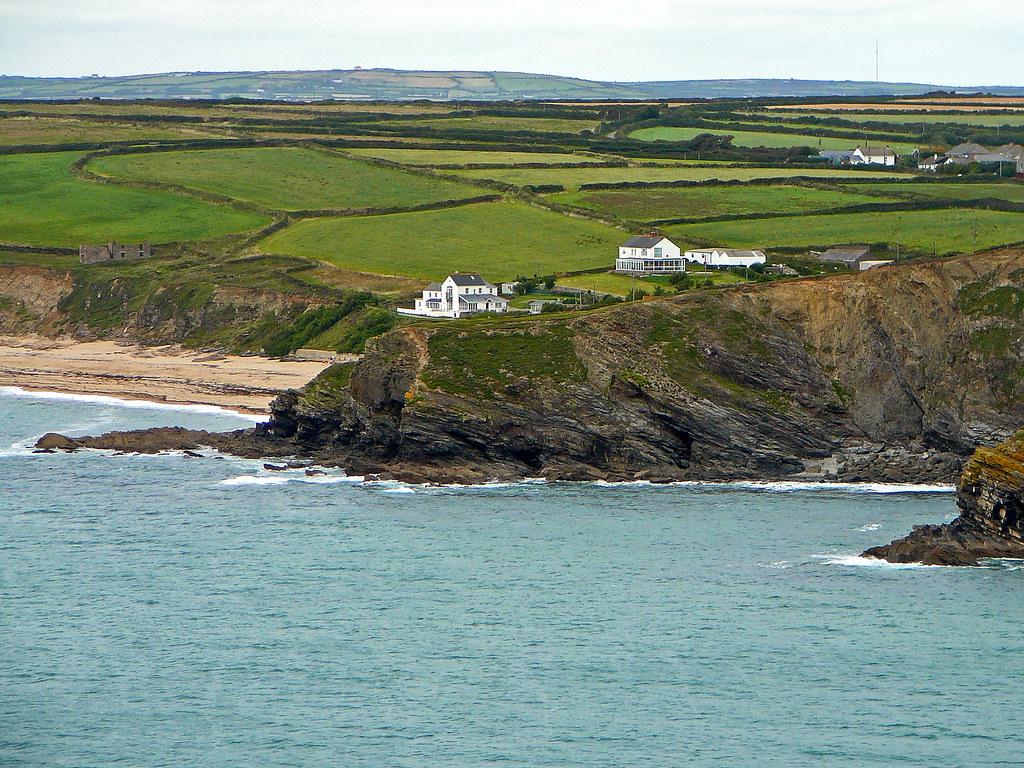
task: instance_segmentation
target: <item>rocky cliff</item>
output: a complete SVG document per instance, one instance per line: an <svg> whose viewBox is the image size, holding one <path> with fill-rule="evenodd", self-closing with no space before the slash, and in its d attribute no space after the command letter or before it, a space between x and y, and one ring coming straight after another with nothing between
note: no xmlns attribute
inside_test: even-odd
<svg viewBox="0 0 1024 768"><path fill-rule="evenodd" d="M815 478L855 481L954 481L973 448L1005 440L1024 420L1024 254L1014 251L912 264L854 275L694 292L586 313L524 318L487 318L399 329L371 341L361 362L333 368L303 390L285 394L274 404L272 421L251 437L291 446L294 452L363 472L387 473L407 480L464 481L541 476L550 478L631 480Z"/></svg>
<svg viewBox="0 0 1024 768"><path fill-rule="evenodd" d="M1003 252L829 278L697 292L584 314L515 320L481 319L436 326L399 329L371 343L363 360L303 392L290 393L277 401L269 432L309 451L361 470L389 472L409 479L466 480L531 476L572 479L710 479L812 477L844 480L953 481L974 446L1002 441L1024 422L1024 322L1024 253Z"/></svg>
<svg viewBox="0 0 1024 768"><path fill-rule="evenodd" d="M958 487L957 500L961 513L954 522L944 525L919 526L909 535L890 544L867 550L864 555L897 563L918 562L935 565L977 565L982 558L1024 558L1024 430L996 448L979 448L966 466Z"/></svg>

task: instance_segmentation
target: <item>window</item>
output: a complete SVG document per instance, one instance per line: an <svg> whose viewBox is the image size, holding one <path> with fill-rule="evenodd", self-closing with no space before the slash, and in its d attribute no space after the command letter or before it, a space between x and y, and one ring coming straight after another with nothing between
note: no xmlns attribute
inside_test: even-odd
<svg viewBox="0 0 1024 768"><path fill-rule="evenodd" d="M657 258L661 258L663 249L657 246L654 250L654 257Z"/></svg>

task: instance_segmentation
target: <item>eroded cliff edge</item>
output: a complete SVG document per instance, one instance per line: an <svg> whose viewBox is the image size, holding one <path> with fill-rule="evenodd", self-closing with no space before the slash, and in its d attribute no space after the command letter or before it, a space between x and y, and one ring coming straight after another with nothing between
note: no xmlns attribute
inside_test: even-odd
<svg viewBox="0 0 1024 768"><path fill-rule="evenodd" d="M361 362L332 368L304 389L279 397L266 427L229 437L237 452L278 454L285 450L359 472L385 473L408 480L479 482L494 478L705 480L806 478L953 483L975 446L1000 443L1024 422L1024 252L1008 251L905 265L854 275L694 292L587 313L513 319L489 318L402 328L371 341Z"/></svg>
<svg viewBox="0 0 1024 768"><path fill-rule="evenodd" d="M1024 430L994 449L980 447L966 466L958 487L957 496L960 516L950 524L917 526L911 534L890 544L869 549L863 555L898 563L917 562L932 565L978 565L983 558L1024 558Z"/></svg>

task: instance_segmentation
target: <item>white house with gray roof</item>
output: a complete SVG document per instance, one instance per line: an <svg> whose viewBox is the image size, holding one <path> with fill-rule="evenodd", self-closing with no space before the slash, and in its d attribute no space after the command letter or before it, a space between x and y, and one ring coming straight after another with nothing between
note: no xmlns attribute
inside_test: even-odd
<svg viewBox="0 0 1024 768"><path fill-rule="evenodd" d="M509 301L500 295L497 287L483 279L478 273L453 273L439 283L435 282L428 285L422 292L422 297L416 299L414 308L398 308L397 312L403 315L436 318L458 318L466 315L484 312L506 313L508 309Z"/></svg>
<svg viewBox="0 0 1024 768"><path fill-rule="evenodd" d="M667 238L654 234L648 236L633 236L619 247L619 251L614 271L632 274L660 274L685 271L684 263L681 257L680 248Z"/></svg>

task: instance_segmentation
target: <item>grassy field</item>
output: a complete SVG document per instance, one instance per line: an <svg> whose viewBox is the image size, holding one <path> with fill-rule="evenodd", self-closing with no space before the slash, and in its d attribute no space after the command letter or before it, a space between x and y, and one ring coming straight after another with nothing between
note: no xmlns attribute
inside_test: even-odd
<svg viewBox="0 0 1024 768"><path fill-rule="evenodd" d="M548 197L551 201L578 206L638 221L678 218L700 218L731 214L781 213L798 213L868 203L886 202L885 198L874 197L860 192L857 185L850 185L848 193L786 185L767 186L718 186L632 190L600 190L559 193Z"/></svg>
<svg viewBox="0 0 1024 768"><path fill-rule="evenodd" d="M503 164L507 165L528 164L595 163L607 159L600 156L563 153L540 153L518 152L429 149L393 149L383 148L363 149L357 148L346 150L350 154L362 157L371 157L414 166L460 165L471 164Z"/></svg>
<svg viewBox="0 0 1024 768"><path fill-rule="evenodd" d="M771 110L772 117L792 118L795 122L804 117L838 118L855 122L879 122L911 126L928 124L955 123L990 127L1011 126L1024 126L1024 113L1012 113L993 115L968 112L958 112L954 114L896 114L885 112L850 112L844 111L840 113L810 112L778 112Z"/></svg>
<svg viewBox="0 0 1024 768"><path fill-rule="evenodd" d="M628 137L643 141L685 141L702 134L710 133L734 136L734 146L781 148L799 146L805 146L820 150L838 150L851 149L861 142L853 138L822 137L818 136L786 133L756 132L684 127L659 126L639 129L631 132ZM893 149L901 153L913 151L914 145L907 143L891 143Z"/></svg>
<svg viewBox="0 0 1024 768"><path fill-rule="evenodd" d="M181 126L99 122L70 118L30 117L0 117L0 146L56 144L94 143L157 140L177 140L231 136L230 130L217 130L200 126L185 125Z"/></svg>
<svg viewBox="0 0 1024 768"><path fill-rule="evenodd" d="M989 198L1000 199L1015 202L1024 202L1024 184L1014 182L1010 183L961 183L953 182L945 183L937 182L935 183L898 184L852 184L845 188L852 192L857 191L873 194L920 198L942 198L958 200L975 200Z"/></svg>
<svg viewBox="0 0 1024 768"><path fill-rule="evenodd" d="M250 148L123 155L99 158L88 167L96 173L124 179L160 181L220 194L279 210L337 209L412 205L473 197L484 193L478 188L412 174L314 150L295 148Z"/></svg>
<svg viewBox="0 0 1024 768"><path fill-rule="evenodd" d="M435 211L376 216L305 220L272 235L260 245L263 252L305 256L326 261L347 269L436 280L455 270L480 272L492 282L521 275L546 274L561 270L583 269L612 264L619 245L627 237L623 232L592 221L573 219L523 204L502 202Z"/></svg>
<svg viewBox="0 0 1024 768"><path fill-rule="evenodd" d="M654 276L637 278L612 272L604 272L559 278L556 284L560 286L626 297L634 290L642 290L651 295L660 286L670 293L675 292L667 276ZM693 271L689 273L692 281L698 285L709 279L716 285L723 285L744 282L742 275L726 271L711 270L706 272Z"/></svg>
<svg viewBox="0 0 1024 768"><path fill-rule="evenodd" d="M471 129L509 132L524 131L550 132L575 134L587 130L594 130L598 125L597 121L561 118L508 117L500 116L479 115L471 117L457 117L421 120L407 120L386 124L390 127L410 127L446 129Z"/></svg>
<svg viewBox="0 0 1024 768"><path fill-rule="evenodd" d="M78 153L17 154L0 158L0 241L36 245L76 246L82 243L106 242L110 239L135 241L147 238L153 242L193 240L255 229L269 222L265 217L160 191L130 189L80 180L70 173L69 167Z"/></svg>
<svg viewBox="0 0 1024 768"><path fill-rule="evenodd" d="M755 179L804 177L815 178L883 178L900 177L895 173L870 171L851 171L828 168L801 169L781 168L689 167L683 166L571 168L521 168L471 170L455 172L460 176L469 179L491 179L518 186L533 185L561 185L569 189L592 183L646 182L729 180L747 181Z"/></svg>
<svg viewBox="0 0 1024 768"><path fill-rule="evenodd" d="M954 209L948 210L848 214L741 220L675 226L668 229L669 236L682 238L702 238L722 246L743 248L824 246L857 243L895 243L898 239L903 248L928 253L970 252L972 248L972 228L976 228L977 238L976 243L979 250L1024 240L1024 214L982 210Z"/></svg>

